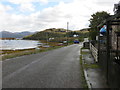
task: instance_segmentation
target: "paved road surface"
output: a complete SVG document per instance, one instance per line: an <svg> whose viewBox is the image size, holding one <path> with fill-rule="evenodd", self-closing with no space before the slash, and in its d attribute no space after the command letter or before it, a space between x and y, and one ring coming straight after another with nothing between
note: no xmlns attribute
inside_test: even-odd
<svg viewBox="0 0 120 90"><path fill-rule="evenodd" d="M54 50L38 54L31 55L25 56L20 57L7 60L3 61L3 74L3 88L82 88L81 84L80 73L80 63L79 59L80 53L80 45L73 45L69 46Z"/></svg>

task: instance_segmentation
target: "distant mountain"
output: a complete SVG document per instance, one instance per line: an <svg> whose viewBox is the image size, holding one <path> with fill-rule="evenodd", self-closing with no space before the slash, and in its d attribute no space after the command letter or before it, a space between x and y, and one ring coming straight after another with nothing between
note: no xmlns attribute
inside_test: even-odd
<svg viewBox="0 0 120 90"><path fill-rule="evenodd" d="M14 33L19 35L23 36L22 37L34 34L36 32L32 32L24 31L25 32Z"/></svg>
<svg viewBox="0 0 120 90"><path fill-rule="evenodd" d="M34 34L33 32L23 31L25 32L16 32L14 33L6 31L1 31L0 34L0 38L22 38L26 36Z"/></svg>

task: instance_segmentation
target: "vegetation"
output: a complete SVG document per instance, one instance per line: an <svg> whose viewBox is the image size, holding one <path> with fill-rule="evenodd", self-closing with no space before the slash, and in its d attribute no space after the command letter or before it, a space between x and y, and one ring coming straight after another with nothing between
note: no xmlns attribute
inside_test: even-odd
<svg viewBox="0 0 120 90"><path fill-rule="evenodd" d="M81 79L82 85L82 87L86 89L87 90L88 88L88 87L85 77L84 73L84 69L82 59L82 55L80 55L80 59L81 71L81 77L82 81Z"/></svg>
<svg viewBox="0 0 120 90"><path fill-rule="evenodd" d="M43 31L36 33L32 35L29 35L23 38L23 39L34 40L40 40L42 44L43 43L46 44L46 43L50 46L49 48L39 47L41 49L35 50L37 49L23 50L14 50L16 51L12 50L5 50L1 51L2 56L2 60L5 60L6 59L15 57L20 56L32 54L39 53L44 51L48 51L49 50L54 49L65 46L67 44L59 44L64 42L63 41L69 40L68 41L69 45L72 44L74 43L72 42L76 39L79 39L79 41L83 41L84 37L88 37L89 33L85 31L84 33L84 30L80 31L81 30L77 31L70 31L69 29L67 33L65 29L57 29L53 28L55 29L47 29ZM73 37L73 35L78 35L77 37Z"/></svg>
<svg viewBox="0 0 120 90"><path fill-rule="evenodd" d="M23 50L19 50L13 51L15 50L7 51L3 51L3 54L1 60L5 60L11 58L13 58L26 55L35 54L47 51L59 48L63 47L65 46L56 46L52 47L46 48L37 49Z"/></svg>
<svg viewBox="0 0 120 90"><path fill-rule="evenodd" d="M100 68L98 64L94 62L95 63L87 63L85 59L86 58L82 58L87 56L91 53L88 51L82 51L86 48L81 48L80 62L82 67L82 70L94 69L96 69ZM83 78L84 83L83 81L84 85L83 83L84 88L87 87L88 88L87 84L85 80L85 78L84 71L82 71L82 75L84 79Z"/></svg>
<svg viewBox="0 0 120 90"><path fill-rule="evenodd" d="M62 29L58 29L52 28L54 29L47 29L43 31L36 33L35 34L24 37L23 39L36 40L48 40L50 42L59 42L60 43L67 40L68 40L70 44L72 42L76 39L79 39L79 41L84 41L82 40L86 37L88 37L89 33L85 31L84 33L84 30L80 31L81 30L77 31L73 31ZM77 37L74 37L74 35L77 35Z"/></svg>
<svg viewBox="0 0 120 90"><path fill-rule="evenodd" d="M96 64L84 64L84 68L88 69L89 68L101 68Z"/></svg>
<svg viewBox="0 0 120 90"><path fill-rule="evenodd" d="M91 28L90 31L90 38L91 40L95 40L97 35L98 30L97 32L97 26L105 20L110 17L110 14L104 11L100 12L98 12L92 15L91 16L90 21L89 19L90 23L89 27Z"/></svg>
<svg viewBox="0 0 120 90"><path fill-rule="evenodd" d="M28 36L24 37L23 39L37 40L47 40L45 39L56 37L57 38L61 36L62 38L64 35L56 33L47 32L41 31L43 32L39 32L35 34Z"/></svg>

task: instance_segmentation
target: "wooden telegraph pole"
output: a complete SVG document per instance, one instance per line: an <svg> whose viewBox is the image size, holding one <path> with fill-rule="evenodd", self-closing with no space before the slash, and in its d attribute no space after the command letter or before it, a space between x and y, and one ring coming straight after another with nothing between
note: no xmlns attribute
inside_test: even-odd
<svg viewBox="0 0 120 90"><path fill-rule="evenodd" d="M66 39L67 42L67 46L68 44L68 35L67 35L69 27L69 22L67 22L67 26L66 35L67 41Z"/></svg>

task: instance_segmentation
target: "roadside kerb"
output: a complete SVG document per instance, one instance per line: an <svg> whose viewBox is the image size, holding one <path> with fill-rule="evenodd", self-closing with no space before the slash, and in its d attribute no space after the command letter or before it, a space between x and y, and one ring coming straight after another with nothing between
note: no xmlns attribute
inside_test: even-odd
<svg viewBox="0 0 120 90"><path fill-rule="evenodd" d="M88 75L84 67L84 63L85 64L83 56L81 54L82 58L82 65L85 77L86 83L87 81L88 89L91 90L92 89L92 85L89 80L88 77ZM81 51L82 53L82 48Z"/></svg>

